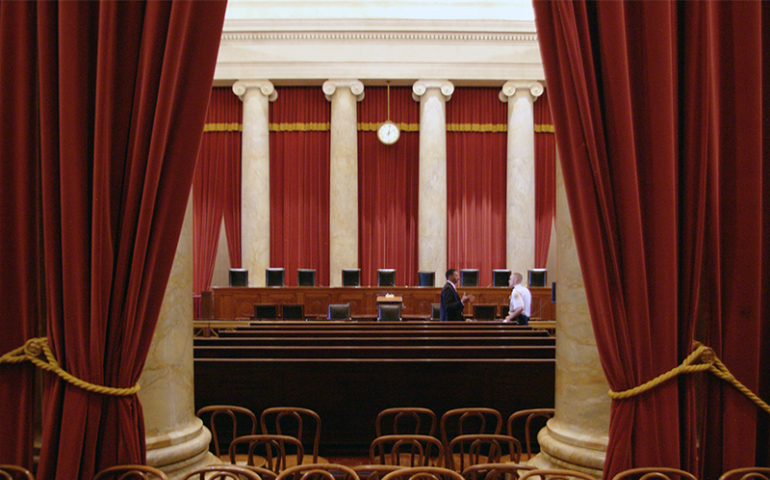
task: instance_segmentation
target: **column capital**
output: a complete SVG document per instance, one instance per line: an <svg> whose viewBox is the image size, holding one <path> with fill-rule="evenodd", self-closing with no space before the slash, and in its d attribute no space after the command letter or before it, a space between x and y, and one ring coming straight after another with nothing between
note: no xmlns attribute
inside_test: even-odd
<svg viewBox="0 0 770 480"><path fill-rule="evenodd" d="M277 93L273 84L268 80L239 80L234 83L232 87L233 92L243 101L244 100L244 96L249 89L259 89L261 93L271 101L275 101L277 98Z"/></svg>
<svg viewBox="0 0 770 480"><path fill-rule="evenodd" d="M329 79L323 83L322 89L328 101L331 101L334 94L338 88L348 88L355 97L357 101L362 101L364 98L364 85L360 80L352 79Z"/></svg>
<svg viewBox="0 0 770 480"><path fill-rule="evenodd" d="M450 100L455 87L452 83L447 80L435 80L431 79L429 80L419 80L414 83L412 96L415 101L420 101L420 97L426 93L430 89L439 89L444 96L446 102Z"/></svg>
<svg viewBox="0 0 770 480"><path fill-rule="evenodd" d="M504 84L500 93L499 92L499 97L502 102L506 103L518 92L528 93L531 95L533 102L544 92L544 87L540 82L534 81L509 81Z"/></svg>

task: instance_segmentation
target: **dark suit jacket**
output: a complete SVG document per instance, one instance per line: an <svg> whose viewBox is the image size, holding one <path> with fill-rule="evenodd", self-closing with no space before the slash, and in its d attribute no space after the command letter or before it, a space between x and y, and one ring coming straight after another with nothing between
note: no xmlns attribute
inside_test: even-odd
<svg viewBox="0 0 770 480"><path fill-rule="evenodd" d="M462 321L464 305L462 303L461 298L453 286L447 282L442 289L440 299L440 321Z"/></svg>

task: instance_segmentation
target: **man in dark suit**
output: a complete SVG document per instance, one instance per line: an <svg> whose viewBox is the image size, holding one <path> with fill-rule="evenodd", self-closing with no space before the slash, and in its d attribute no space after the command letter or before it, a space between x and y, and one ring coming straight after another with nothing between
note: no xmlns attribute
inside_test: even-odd
<svg viewBox="0 0 770 480"><path fill-rule="evenodd" d="M459 282L459 275L456 269L449 269L446 273L446 277L447 281L441 292L440 301L440 321L462 321L464 305L467 300L473 301L473 296L469 296L464 293L461 298L457 291L457 285Z"/></svg>

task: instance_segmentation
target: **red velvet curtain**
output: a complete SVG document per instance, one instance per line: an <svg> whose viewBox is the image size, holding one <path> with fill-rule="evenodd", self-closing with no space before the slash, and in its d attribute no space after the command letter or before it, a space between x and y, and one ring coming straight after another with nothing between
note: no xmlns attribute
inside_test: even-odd
<svg viewBox="0 0 770 480"><path fill-rule="evenodd" d="M49 345L63 368L76 377L98 385L126 387L136 384L151 340L184 217L211 86L226 2L37 2L21 7L2 2L2 83L16 89L0 91L3 106L12 104L17 115L13 128L2 128L2 144L18 145L11 153L4 151L3 164L15 169L16 177L3 188L40 189L40 210L29 205L29 216L42 220L42 229L30 238L11 237L10 250L24 252L19 242L43 246L43 272L38 272L34 260L13 274L25 299L45 295ZM42 445L37 479L90 479L97 470L118 463L143 463L145 446L142 412L137 396L117 397L87 392L47 374ZM21 229L33 234L27 218L18 224L3 226L8 230ZM29 400L23 388L11 401L27 404ZM17 434L3 425L0 439ZM15 327L2 322L2 338ZM18 206L3 199L3 211ZM10 50L16 53L14 63L5 61ZM28 90L19 90L20 81L30 81ZM44 289L33 279L44 274ZM26 445L29 430L17 439ZM17 17L12 21L5 16L10 11ZM0 367L0 375L7 376L6 367ZM28 317L17 324L36 321ZM10 410L24 412L24 406Z"/></svg>
<svg viewBox="0 0 770 480"><path fill-rule="evenodd" d="M285 268L285 284L294 287L297 283L296 272L298 268L316 268L316 280L318 285L329 285L329 197L330 127L331 105L319 87L278 87L278 98L270 105L270 266Z"/></svg>
<svg viewBox="0 0 770 480"><path fill-rule="evenodd" d="M459 269L468 268L479 269L479 285L492 284L492 269L506 268L507 128L507 105L499 100L499 88L456 88L452 98L446 105L447 142L447 263L449 267Z"/></svg>
<svg viewBox="0 0 770 480"><path fill-rule="evenodd" d="M536 101L534 105L535 145L535 268L546 268L553 223L555 216L556 190L556 144L547 89Z"/></svg>
<svg viewBox="0 0 770 480"><path fill-rule="evenodd" d="M213 88L193 183L193 287L195 296L210 288L215 262L222 219L224 218L231 266L238 269L241 263L240 228L241 126L240 122L242 113L241 102L230 88Z"/></svg>
<svg viewBox="0 0 770 480"><path fill-rule="evenodd" d="M377 269L382 268L395 268L397 285L418 285L418 227L419 157L419 103L412 100L412 89L408 87L390 87L390 119L400 126L401 133L398 141L392 145L384 145L378 140L376 130L388 117L388 98L387 87L367 87L364 100L358 103L359 132L358 137L359 232L359 263L362 285L377 285Z"/></svg>
<svg viewBox="0 0 770 480"><path fill-rule="evenodd" d="M768 262L770 148L767 123L770 7L767 2L601 2L535 1L537 25L574 230L599 352L610 387L616 392L635 387L677 366L690 351L693 337L711 346L741 383L768 398L768 326L760 320L768 315ZM758 421L756 407L733 388L712 376L707 379L709 393L700 440L696 440L693 379L672 380L643 395L612 403L609 444L604 474L608 479L624 468L654 465L682 467L702 478L716 478L723 469L768 463L767 420Z"/></svg>

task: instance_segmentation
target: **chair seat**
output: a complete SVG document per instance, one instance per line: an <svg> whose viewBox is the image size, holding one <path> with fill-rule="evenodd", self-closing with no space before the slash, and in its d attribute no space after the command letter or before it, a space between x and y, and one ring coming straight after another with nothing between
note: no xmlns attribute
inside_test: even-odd
<svg viewBox="0 0 770 480"><path fill-rule="evenodd" d="M254 467L265 467L267 462L265 457L257 455L254 455L253 457ZM236 454L236 465L241 466L246 466L248 459L248 454ZM219 457L222 462L228 464L230 463L230 459L229 454L224 454Z"/></svg>
<svg viewBox="0 0 770 480"><path fill-rule="evenodd" d="M315 464L329 464L330 462L325 458L319 456L314 463L312 455L303 455L302 465ZM286 469L297 465L297 455L287 455L286 460Z"/></svg>

